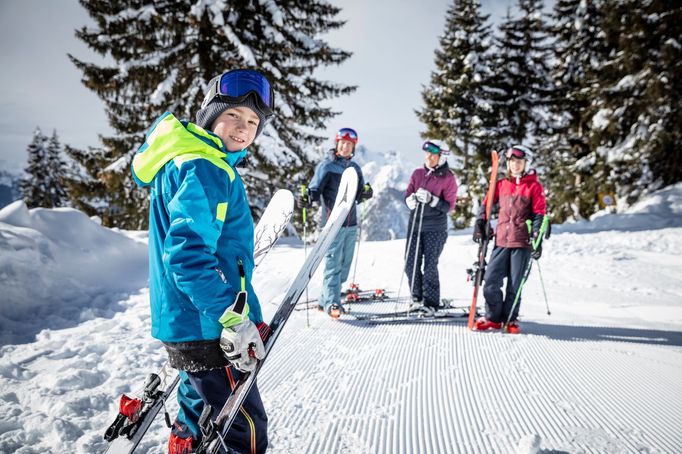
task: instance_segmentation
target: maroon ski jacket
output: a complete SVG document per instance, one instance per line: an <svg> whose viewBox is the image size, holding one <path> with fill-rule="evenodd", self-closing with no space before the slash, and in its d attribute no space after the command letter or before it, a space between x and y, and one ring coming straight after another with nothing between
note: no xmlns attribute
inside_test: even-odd
<svg viewBox="0 0 682 454"><path fill-rule="evenodd" d="M543 186L538 182L536 172L532 170L525 175L519 178L508 177L497 181L493 203L499 205L499 214L496 233L496 246L510 248L530 247L529 242L530 237L526 223L529 218L534 224L534 228L538 230L547 209ZM484 200L479 218L485 219L485 207L487 200L487 196Z"/></svg>
<svg viewBox="0 0 682 454"><path fill-rule="evenodd" d="M423 218L421 223L422 227L421 232L434 231L447 231L447 213L455 209L457 194L457 185L455 177L449 169L447 162L431 171L424 166L415 170L411 176L405 195L406 198L422 187L440 199L434 208L428 205L423 208ZM411 232L412 215L408 225L408 232Z"/></svg>

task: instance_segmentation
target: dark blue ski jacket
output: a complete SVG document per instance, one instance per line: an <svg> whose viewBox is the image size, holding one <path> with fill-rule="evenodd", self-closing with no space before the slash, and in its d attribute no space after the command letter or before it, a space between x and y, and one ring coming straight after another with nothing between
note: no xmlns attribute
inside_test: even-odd
<svg viewBox="0 0 682 454"><path fill-rule="evenodd" d="M340 184L342 173L349 167L353 167L356 171L358 175L358 187L356 200L359 200L362 193L362 189L365 183L361 169L359 165L351 159L347 159L336 156L335 150L332 149L324 160L317 165L314 175L308 186L310 200L317 202L322 201L322 216L321 225L324 225L334 205L337 194ZM354 203L349 213L346 222L342 225L345 227L357 225L357 220L356 207Z"/></svg>

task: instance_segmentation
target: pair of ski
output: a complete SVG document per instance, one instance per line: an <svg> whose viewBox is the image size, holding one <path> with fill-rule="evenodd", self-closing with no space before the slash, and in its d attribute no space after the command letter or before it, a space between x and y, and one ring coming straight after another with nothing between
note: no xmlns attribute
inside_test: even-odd
<svg viewBox="0 0 682 454"><path fill-rule="evenodd" d="M387 296L387 292L383 289L377 289L371 290L353 292L349 292L345 295L341 295L345 306L347 304L358 303L392 301L391 297ZM296 311L300 311L312 309L317 309L319 305L319 298L312 298L307 300L298 302L295 309Z"/></svg>
<svg viewBox="0 0 682 454"><path fill-rule="evenodd" d="M358 176L354 169L350 168L343 173L334 207L312 251L307 257L280 304L270 323L270 334L265 343L265 355L257 364L254 371L242 374L233 391L215 420L210 420L206 411L200 421L203 438L196 452L217 454L223 449L228 450L224 440L243 402L255 381L256 377L292 312L297 302L337 234L354 203L358 184ZM110 443L106 452L113 453L133 453L168 397L179 381L178 372L165 365L159 375L152 374L145 385L136 418L129 418L122 397L121 412L105 436ZM259 251L261 259L269 251L288 224L293 210L293 195L286 190L281 197L286 198L286 209L280 213L280 222L264 221L275 199L269 204L255 232L254 262L258 263L255 252ZM166 413L166 423L171 424ZM127 420L121 423L121 416Z"/></svg>
<svg viewBox="0 0 682 454"><path fill-rule="evenodd" d="M422 306L406 310L383 313L356 313L352 316L357 320L371 322L381 322L392 321L399 322L403 321L414 322L434 320L453 319L462 319L468 317L467 307L451 306L451 300L443 299L443 304L439 306L438 311L429 310Z"/></svg>

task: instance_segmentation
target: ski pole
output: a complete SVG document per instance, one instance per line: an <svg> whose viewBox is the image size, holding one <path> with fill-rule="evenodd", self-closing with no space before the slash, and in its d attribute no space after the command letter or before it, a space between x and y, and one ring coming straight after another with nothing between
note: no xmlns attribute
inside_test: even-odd
<svg viewBox="0 0 682 454"><path fill-rule="evenodd" d="M537 266L541 284L545 301L546 305L547 313L548 316L551 315L550 309L549 308L548 301L545 288L544 283L542 276L540 265L539 261L538 260Z"/></svg>
<svg viewBox="0 0 682 454"><path fill-rule="evenodd" d="M507 319L502 328L502 332L506 332L521 295L522 290L529 275L531 270L533 260L530 256L528 263L526 270L525 270L514 300L512 307ZM539 235L535 239L531 241L532 250L534 251L541 245L542 239L549 225L549 216L545 215L539 231ZM532 229L532 222L528 220L526 222L530 233Z"/></svg>
<svg viewBox="0 0 682 454"><path fill-rule="evenodd" d="M403 265L401 269L401 275L397 294L394 306L394 312L399 311L397 306L399 301L402 284L405 274L405 268L407 261L408 254L411 246L412 238L416 221L418 207L416 207L412 214L411 225L410 231L407 240L407 247L405 251L404 256Z"/></svg>
<svg viewBox="0 0 682 454"><path fill-rule="evenodd" d="M415 279L417 268L418 259L418 255L420 243L421 231L423 219L424 209L425 203L419 203L421 210L419 217L419 227L417 231L416 245L415 246L413 267L411 283L410 290L410 301L414 291ZM411 305L408 299L408 317L411 310Z"/></svg>
<svg viewBox="0 0 682 454"><path fill-rule="evenodd" d="M304 202L302 209L303 235L304 249L304 263L307 258L307 209ZM307 327L310 328L309 317L309 301L308 286L306 286L305 291L306 295L305 300L306 298L306 319ZM308 190L306 184L300 184L300 194L302 200L308 197Z"/></svg>
<svg viewBox="0 0 682 454"><path fill-rule="evenodd" d="M362 239L361 240L362 226L362 220L364 212L364 204L360 211L360 215L358 221L358 231L356 239L356 250L354 258L355 260L352 279L350 288L352 289L355 283L356 287L359 293L359 287L357 287L356 279L356 275L357 267L359 259L360 246ZM351 310L352 302L352 297L348 302L348 312L352 311Z"/></svg>

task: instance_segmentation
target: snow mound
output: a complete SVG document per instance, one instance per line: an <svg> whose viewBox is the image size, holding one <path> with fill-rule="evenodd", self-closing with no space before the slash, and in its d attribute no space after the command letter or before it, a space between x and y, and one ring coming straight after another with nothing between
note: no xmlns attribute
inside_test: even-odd
<svg viewBox="0 0 682 454"><path fill-rule="evenodd" d="M619 231L640 231L676 227L682 227L682 183L678 183L652 193L626 209L621 213L612 214L604 210L593 215L590 221L580 221L572 223L566 223L556 227L556 232L572 232L576 233L606 231L612 230Z"/></svg>
<svg viewBox="0 0 682 454"><path fill-rule="evenodd" d="M70 208L43 209L39 208L29 210L23 201L17 201L0 210L0 292L2 299L0 306L0 344L31 341L43 328L63 328L111 312L110 302L121 300L123 293L139 290L147 285L148 278L146 245L142 241L132 239L118 231L102 227L81 212Z"/></svg>

